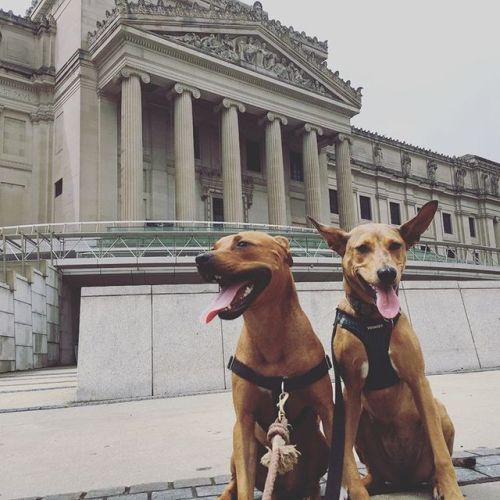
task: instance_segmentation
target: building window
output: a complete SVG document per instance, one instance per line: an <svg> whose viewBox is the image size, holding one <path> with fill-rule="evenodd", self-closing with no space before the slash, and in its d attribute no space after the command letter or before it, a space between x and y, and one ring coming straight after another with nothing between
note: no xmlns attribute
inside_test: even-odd
<svg viewBox="0 0 500 500"><path fill-rule="evenodd" d="M199 160L201 159L200 138L200 134L199 129L198 127L194 127L193 131L194 135L194 153L195 159Z"/></svg>
<svg viewBox="0 0 500 500"><path fill-rule="evenodd" d="M452 259L456 259L456 253L455 251L451 249L447 249L447 258Z"/></svg>
<svg viewBox="0 0 500 500"><path fill-rule="evenodd" d="M62 194L63 190L63 180L61 177L55 184L55 196L56 198Z"/></svg>
<svg viewBox="0 0 500 500"><path fill-rule="evenodd" d="M212 200L213 216L212 218L214 222L224 222L223 198L214 197Z"/></svg>
<svg viewBox="0 0 500 500"><path fill-rule="evenodd" d="M390 203L390 216L391 224L398 225L402 224L401 223L401 218L400 207L399 203L391 202Z"/></svg>
<svg viewBox="0 0 500 500"><path fill-rule="evenodd" d="M246 167L248 171L257 172L261 172L261 166L260 145L258 142L248 140L246 144Z"/></svg>
<svg viewBox="0 0 500 500"><path fill-rule="evenodd" d="M452 225L451 214L447 213L443 213L442 216L444 233L447 234L453 234Z"/></svg>
<svg viewBox="0 0 500 500"><path fill-rule="evenodd" d="M291 180L300 182L304 182L304 178L303 163L302 154L297 152L290 152L290 174Z"/></svg>
<svg viewBox="0 0 500 500"><path fill-rule="evenodd" d="M360 196L359 199L360 203L361 219L368 220L372 220L371 199L368 197L364 196Z"/></svg>
<svg viewBox="0 0 500 500"><path fill-rule="evenodd" d="M471 217L469 217L469 225L470 235L472 238L476 238L476 232L475 223L475 219Z"/></svg>
<svg viewBox="0 0 500 500"><path fill-rule="evenodd" d="M329 189L329 195L330 213L337 214L339 214L338 203L337 190Z"/></svg>

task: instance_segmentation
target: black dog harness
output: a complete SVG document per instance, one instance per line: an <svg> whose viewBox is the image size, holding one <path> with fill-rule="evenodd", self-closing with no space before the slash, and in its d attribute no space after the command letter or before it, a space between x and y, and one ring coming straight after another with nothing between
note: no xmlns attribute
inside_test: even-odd
<svg viewBox="0 0 500 500"><path fill-rule="evenodd" d="M335 376L335 417L333 421L333 435L329 458L329 465L325 496L325 500L337 500L340 496L343 465L343 458L345 443L345 406L342 393L340 367L333 353L333 342L339 326L348 330L362 342L368 355L369 371L365 386L366 390L376 390L391 387L400 381L399 377L392 366L388 352L392 331L401 314L399 314L391 321L384 320L373 323L368 323L357 319L341 310L337 309L332 336L332 354Z"/></svg>
<svg viewBox="0 0 500 500"><path fill-rule="evenodd" d="M392 331L400 316L400 312L393 320L379 320L372 322L368 322L357 319L341 310L337 309L335 321L333 329L333 338L335 337L338 325L346 329L358 338L363 344L368 356L369 369L367 378L365 384L365 390L370 391L384 389L392 386L398 383L400 379L393 367L389 355L389 348Z"/></svg>
<svg viewBox="0 0 500 500"><path fill-rule="evenodd" d="M327 375L332 366L330 358L326 355L320 363L304 374L295 377L277 376L264 376L256 372L247 365L238 360L235 356L231 356L227 368L240 377L260 387L268 390L272 392L272 398L275 403L279 402L280 395L284 392L290 393L306 387L320 380L323 376ZM298 428L310 412L311 408L305 407L291 424L291 428ZM258 422L264 430L267 426L262 422Z"/></svg>
<svg viewBox="0 0 500 500"><path fill-rule="evenodd" d="M277 399L282 392L286 392L290 393L297 390L302 389L316 382L326 375L333 366L327 354L320 363L304 374L295 377L277 376L264 376L256 372L251 368L238 360L235 356L231 356L227 368L240 377L262 388L269 390L273 393L273 398Z"/></svg>

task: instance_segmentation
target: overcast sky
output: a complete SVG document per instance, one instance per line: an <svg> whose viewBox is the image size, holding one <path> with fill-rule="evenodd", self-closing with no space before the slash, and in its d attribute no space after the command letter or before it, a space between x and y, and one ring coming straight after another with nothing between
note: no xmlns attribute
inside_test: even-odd
<svg viewBox="0 0 500 500"><path fill-rule="evenodd" d="M500 2L496 0L349 0L310 0L306 2L294 0L263 0L264 8L270 16L322 40L329 40L330 57L329 65L332 70L339 70L342 78L351 80L354 87L363 86L363 110L353 121L354 125L450 155L476 154L500 162L500 30L498 26L500 15ZM0 0L0 8L24 14L31 0Z"/></svg>

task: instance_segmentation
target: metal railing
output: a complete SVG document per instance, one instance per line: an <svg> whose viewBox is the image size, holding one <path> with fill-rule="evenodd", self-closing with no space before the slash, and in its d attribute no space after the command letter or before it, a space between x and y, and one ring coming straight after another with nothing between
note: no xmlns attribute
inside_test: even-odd
<svg viewBox="0 0 500 500"><path fill-rule="evenodd" d="M29 225L0 228L0 256L4 274L11 263L17 263L22 268L27 264L44 260L60 266L65 260L84 259L93 259L104 265L109 259L132 258L136 259L192 257L211 248L220 237L237 232L260 230L275 235L284 235L289 239L293 256L307 258L330 257L334 255L316 231L310 228L221 222L190 222L168 221L121 222L114 221ZM408 260L434 263L491 266L500 266L500 249L448 242L422 241L410 250Z"/></svg>

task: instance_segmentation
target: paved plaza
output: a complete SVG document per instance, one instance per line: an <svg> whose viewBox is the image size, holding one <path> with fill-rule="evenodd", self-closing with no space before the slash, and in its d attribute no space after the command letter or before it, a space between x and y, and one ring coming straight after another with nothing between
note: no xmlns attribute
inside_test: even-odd
<svg viewBox="0 0 500 500"><path fill-rule="evenodd" d="M64 498L111 498L117 496L138 500L215 498L226 482L231 445L233 415L230 392L177 398L140 400L108 404L83 405L74 403L76 387L76 368L68 368L4 375L0 377L0 450L3 461L0 471L0 499L6 499L51 496L65 494ZM465 494L472 500L500 499L500 428L497 423L500 410L500 371L430 376L435 395L445 403L457 429L455 447L457 455L477 455L476 470L457 470ZM394 494L375 498L422 499L432 498L426 491L402 495Z"/></svg>

